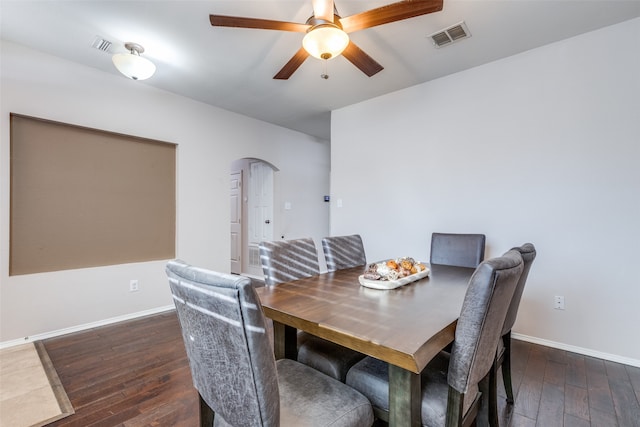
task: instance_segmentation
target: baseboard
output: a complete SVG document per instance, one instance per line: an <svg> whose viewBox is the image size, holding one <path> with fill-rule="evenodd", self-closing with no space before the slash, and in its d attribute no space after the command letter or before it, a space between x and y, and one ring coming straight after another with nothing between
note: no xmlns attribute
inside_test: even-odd
<svg viewBox="0 0 640 427"><path fill-rule="evenodd" d="M640 360L602 352L594 350L570 345L539 338L516 333L512 333L512 338L515 339L558 349L564 350L592 357L615 362L636 367L640 367Z"/></svg>
<svg viewBox="0 0 640 427"><path fill-rule="evenodd" d="M124 315L72 327L30 336L18 339L2 342L0 342L0 349L37 341L55 337L102 326L146 316L156 314L175 309L174 304Z"/></svg>
<svg viewBox="0 0 640 427"><path fill-rule="evenodd" d="M38 341L63 335L128 320L169 311L175 309L174 304L142 311L99 321L67 328L4 342L0 342L0 349L6 348L26 343ZM559 349L597 358L636 367L640 367L640 360L570 345L544 339L521 334L513 332L511 338L545 346Z"/></svg>

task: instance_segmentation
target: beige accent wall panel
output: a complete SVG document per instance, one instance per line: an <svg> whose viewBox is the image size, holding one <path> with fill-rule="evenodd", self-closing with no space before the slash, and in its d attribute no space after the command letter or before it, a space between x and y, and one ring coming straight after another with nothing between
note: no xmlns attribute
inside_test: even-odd
<svg viewBox="0 0 640 427"><path fill-rule="evenodd" d="M176 190L176 145L168 143L11 114L11 176L10 275L14 275L175 258Z"/></svg>

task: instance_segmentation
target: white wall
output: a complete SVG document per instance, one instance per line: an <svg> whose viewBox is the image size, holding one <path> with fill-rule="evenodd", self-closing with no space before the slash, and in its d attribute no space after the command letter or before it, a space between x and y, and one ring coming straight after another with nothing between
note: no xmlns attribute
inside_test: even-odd
<svg viewBox="0 0 640 427"><path fill-rule="evenodd" d="M487 257L498 256L513 246L531 241L539 250L529 278L514 331L531 339L640 366L640 277L637 270L640 233L640 19L635 19L332 112L331 234L362 233L369 260L408 255L428 260L431 232L478 232L487 234ZM553 295L565 296L566 311L553 310ZM342 199L343 207L337 208L337 199Z"/></svg>
<svg viewBox="0 0 640 427"><path fill-rule="evenodd" d="M114 74L104 73L3 41L1 46L0 189L0 305L0 343L70 329L167 307L172 304L162 261L8 277L9 243L9 159L10 145L9 116L11 112L73 124L178 143L177 188L177 256L191 263L225 272L229 272L229 176L231 161L245 157L261 158L277 166L275 236L286 234L287 238L310 236L318 243L328 232L328 206L322 201L329 188L329 143L315 138L187 99ZM128 293L129 279L139 279L141 291ZM293 209L283 214L279 208L285 200L291 202Z"/></svg>

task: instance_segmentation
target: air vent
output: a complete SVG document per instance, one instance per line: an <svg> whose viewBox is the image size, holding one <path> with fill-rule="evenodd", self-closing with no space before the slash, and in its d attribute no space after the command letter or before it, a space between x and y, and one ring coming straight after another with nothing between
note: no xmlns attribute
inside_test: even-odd
<svg viewBox="0 0 640 427"><path fill-rule="evenodd" d="M464 39L470 37L471 35L464 21L437 32L430 35L435 47L438 48L448 45L456 41Z"/></svg>
<svg viewBox="0 0 640 427"><path fill-rule="evenodd" d="M249 265L250 267L259 268L261 267L260 255L258 247L249 247Z"/></svg>
<svg viewBox="0 0 640 427"><path fill-rule="evenodd" d="M91 46L101 51L109 53L110 51L110 47L112 46L112 42L109 41L99 36L96 36Z"/></svg>

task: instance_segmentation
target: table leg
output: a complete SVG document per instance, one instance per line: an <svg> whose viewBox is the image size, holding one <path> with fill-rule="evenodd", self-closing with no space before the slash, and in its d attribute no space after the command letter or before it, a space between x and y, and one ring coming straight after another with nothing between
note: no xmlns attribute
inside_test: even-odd
<svg viewBox="0 0 640 427"><path fill-rule="evenodd" d="M389 427L419 427L421 424L421 382L420 375L391 364L389 366Z"/></svg>
<svg viewBox="0 0 640 427"><path fill-rule="evenodd" d="M273 320L274 338L274 352L276 360L286 358L296 360L297 358L297 329L287 325L274 321Z"/></svg>

